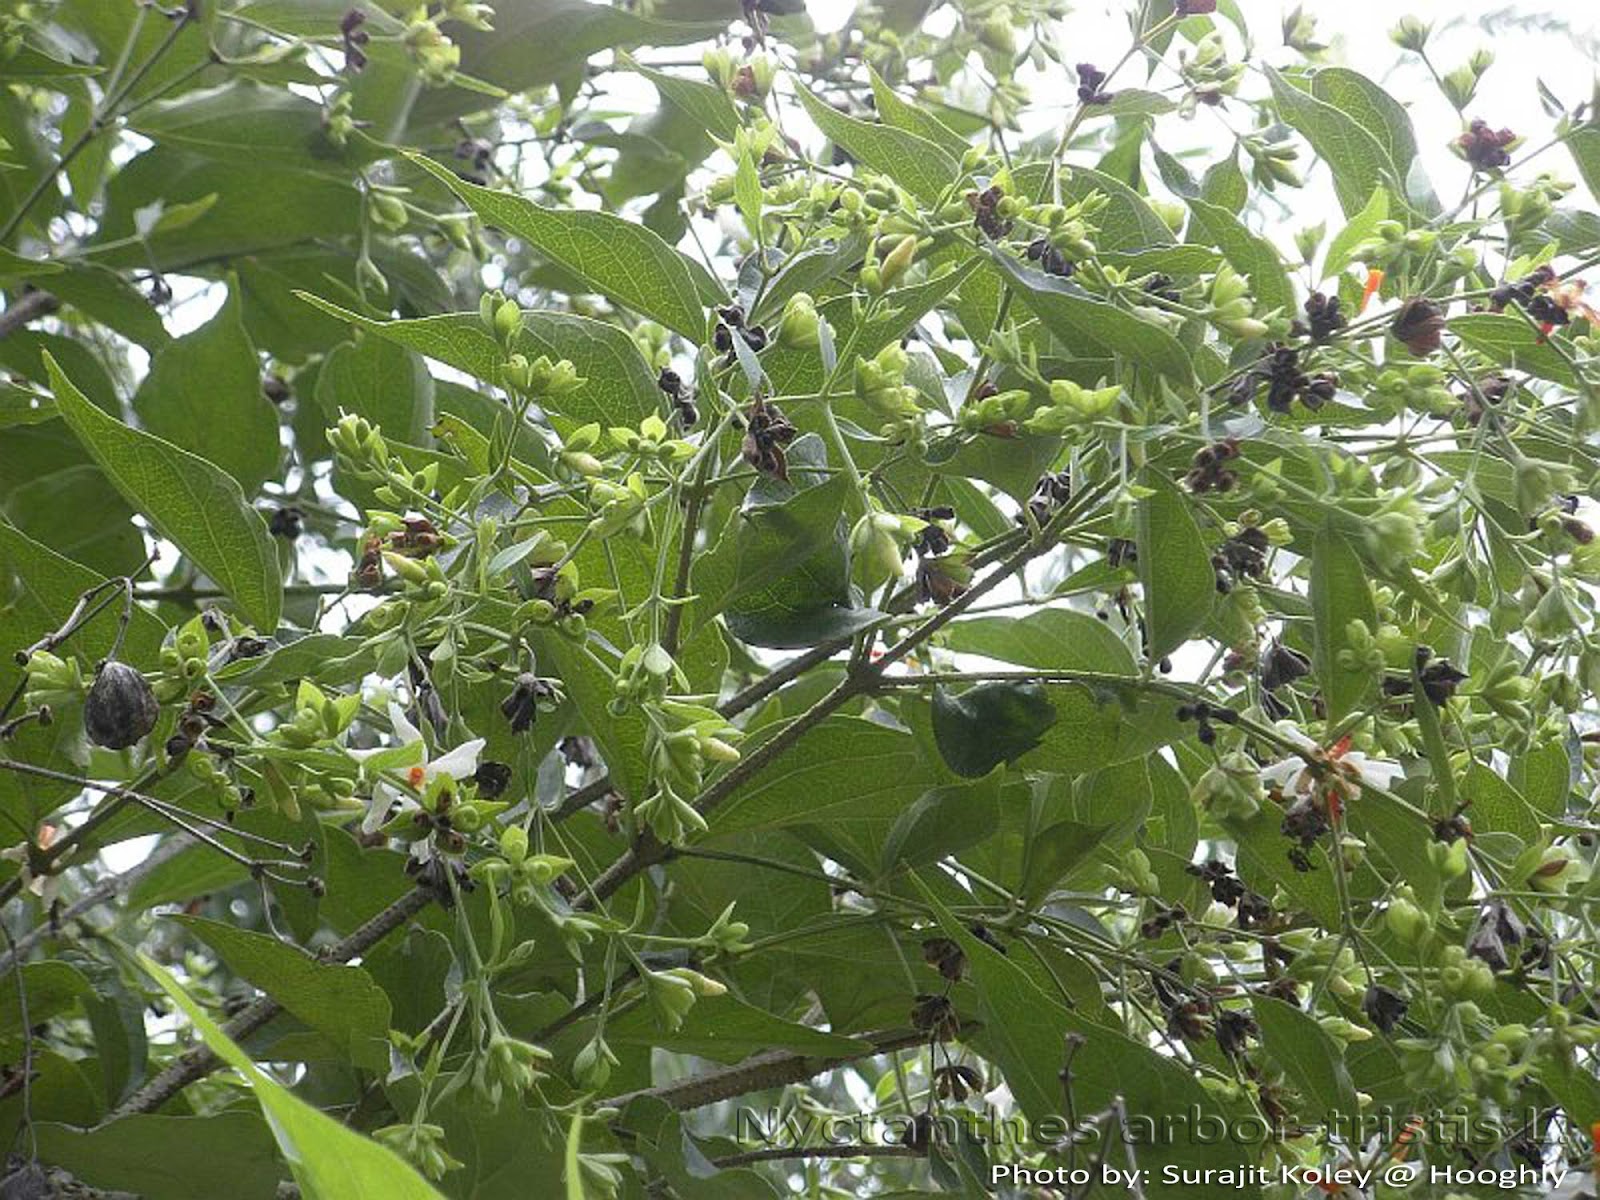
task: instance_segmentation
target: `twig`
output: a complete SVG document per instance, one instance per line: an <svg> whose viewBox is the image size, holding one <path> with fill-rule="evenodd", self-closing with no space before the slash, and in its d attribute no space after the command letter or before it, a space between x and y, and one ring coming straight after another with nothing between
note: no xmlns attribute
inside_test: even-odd
<svg viewBox="0 0 1600 1200"><path fill-rule="evenodd" d="M927 1150L901 1145L854 1144L801 1147L778 1147L744 1152L713 1159L713 1165L723 1169L766 1162L794 1159L840 1158L845 1159L868 1158L927 1158Z"/></svg>
<svg viewBox="0 0 1600 1200"><path fill-rule="evenodd" d="M0 314L0 339L42 317L57 311L61 305L59 299L51 293L41 290L32 290L23 294Z"/></svg>
<svg viewBox="0 0 1600 1200"><path fill-rule="evenodd" d="M893 1030L859 1035L872 1046L860 1055L841 1057L818 1057L778 1051L758 1055L728 1068L607 1099L608 1105L623 1109L632 1099L646 1096L661 1100L677 1111L691 1110L754 1091L780 1087L800 1082L859 1059L923 1045L926 1034L908 1030ZM977 1024L963 1024L963 1029L977 1029Z"/></svg>

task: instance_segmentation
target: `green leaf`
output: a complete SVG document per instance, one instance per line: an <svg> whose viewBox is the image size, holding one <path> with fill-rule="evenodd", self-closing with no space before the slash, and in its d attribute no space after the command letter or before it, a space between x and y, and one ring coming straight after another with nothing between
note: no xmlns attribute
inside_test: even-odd
<svg viewBox="0 0 1600 1200"><path fill-rule="evenodd" d="M1600 129L1590 124L1582 124L1573 129L1567 136L1566 145L1580 173L1592 196L1600 201Z"/></svg>
<svg viewBox="0 0 1600 1200"><path fill-rule="evenodd" d="M1270 241L1247 228L1241 221L1226 209L1197 198L1189 198L1187 202L1194 216L1196 228L1191 235L1198 232L1203 240L1218 247L1235 269L1249 278L1254 298L1259 308L1268 312L1276 310L1289 317L1296 313L1294 290L1277 250Z"/></svg>
<svg viewBox="0 0 1600 1200"><path fill-rule="evenodd" d="M265 480L276 476L280 454L277 411L262 392L259 362L241 320L239 290L235 283L218 313L206 325L172 342L155 355L150 371L133 399L134 408L149 433L220 467L235 479L246 496L254 495Z"/></svg>
<svg viewBox="0 0 1600 1200"><path fill-rule="evenodd" d="M1476 833L1503 832L1513 834L1526 845L1534 845L1540 838L1540 824L1537 816L1522 795L1493 769L1475 761L1461 779L1459 790L1462 800L1469 804L1468 813Z"/></svg>
<svg viewBox="0 0 1600 1200"><path fill-rule="evenodd" d="M23 964L20 992L26 995L27 1025L36 1026L73 1009L80 1000L92 995L92 988L87 978L76 968L58 960ZM8 978L4 986L0 988L0 1040L7 1040L21 1033L25 1027L19 987L16 980Z"/></svg>
<svg viewBox="0 0 1600 1200"><path fill-rule="evenodd" d="M900 867L925 865L985 840L998 828L1000 789L1003 772L997 770L969 783L947 785L931 789L920 797L897 818L885 839L881 854L881 871L886 874Z"/></svg>
<svg viewBox="0 0 1600 1200"><path fill-rule="evenodd" d="M1080 670L1115 675L1135 676L1137 668L1129 648L1106 623L1086 614L1063 608L1047 608L1022 618L980 617L957 622L948 627L945 640L950 649L1044 670Z"/></svg>
<svg viewBox="0 0 1600 1200"><path fill-rule="evenodd" d="M220 162L275 166L284 169L324 172L347 178L363 158L376 157L376 149L363 154L364 139L352 139L342 148L327 138L322 104L279 87L268 87L241 81L174 100L152 104L135 113L129 122L131 128L156 142Z"/></svg>
<svg viewBox="0 0 1600 1200"><path fill-rule="evenodd" d="M1334 236L1326 251L1322 268L1323 278L1341 275L1353 260L1352 255L1358 245L1374 235L1378 224L1389 216L1389 193L1381 187L1374 190L1365 206Z"/></svg>
<svg viewBox="0 0 1600 1200"><path fill-rule="evenodd" d="M1281 1000L1259 995L1252 998L1253 1011L1266 1052L1284 1071L1309 1105L1302 1113L1317 1123L1336 1114L1348 1121L1356 1119L1360 1112L1355 1089L1338 1045L1309 1014Z"/></svg>
<svg viewBox="0 0 1600 1200"><path fill-rule="evenodd" d="M748 230L756 237L760 236L763 198L759 174L752 156L748 150L738 158L734 180L734 192L736 204Z"/></svg>
<svg viewBox="0 0 1600 1200"><path fill-rule="evenodd" d="M949 127L927 108L904 100L869 65L869 74L876 111L884 123L913 134L935 144L952 157L957 163L970 147L968 141Z"/></svg>
<svg viewBox="0 0 1600 1200"><path fill-rule="evenodd" d="M1329 722L1336 722L1360 707L1375 684L1374 673L1361 661L1349 666L1339 663L1340 652L1351 649L1348 627L1352 621L1362 621L1373 635L1378 631L1367 567L1345 535L1333 529L1325 529L1316 537L1311 560L1310 595L1314 617L1314 662Z"/></svg>
<svg viewBox="0 0 1600 1200"><path fill-rule="evenodd" d="M2 506L6 517L25 533L49 543L64 556L109 576L134 571L146 555L143 537L132 522L132 510L94 464L86 463L35 478L14 489Z"/></svg>
<svg viewBox="0 0 1600 1200"><path fill-rule="evenodd" d="M264 522L247 504L237 482L212 464L153 435L132 429L94 407L60 370L52 356L45 361L63 418L122 495L234 600L244 618L260 630L270 632L276 629L282 605L282 586L276 548Z"/></svg>
<svg viewBox="0 0 1600 1200"><path fill-rule="evenodd" d="M797 86L797 92L809 115L826 137L865 166L886 176L925 202L934 202L958 180L960 163L940 146L915 133L888 125L870 123L841 113L802 86Z"/></svg>
<svg viewBox="0 0 1600 1200"><path fill-rule="evenodd" d="M942 782L926 759L916 739L880 724L854 717L831 717L809 733L787 754L782 769L752 779L726 800L711 819L711 833L718 837L738 831L869 821L889 823L928 789ZM747 743L743 751L750 754L756 747Z"/></svg>
<svg viewBox="0 0 1600 1200"><path fill-rule="evenodd" d="M999 1066L1021 1111L1032 1120L1060 1119L1064 1107L1060 1073L1067 1062L1067 1036L1081 1038L1071 1057L1074 1108L1081 1115L1099 1112L1120 1096L1126 1107L1138 1165L1148 1172L1142 1185L1145 1196L1171 1200L1197 1193L1163 1181L1163 1164L1210 1171L1247 1161L1251 1148L1225 1139L1140 1137L1139 1130L1162 1129L1162 1120L1177 1112L1193 1113L1226 1128L1215 1102L1199 1084L1193 1069L1115 1030L1067 1010L1041 988L1019 963L974 936L921 879L917 881L944 935L957 943L965 954L972 987L957 990L956 1000L974 1006L982 1027L971 1041ZM1255 1184L1229 1188L1227 1194L1247 1200L1260 1196Z"/></svg>
<svg viewBox="0 0 1600 1200"><path fill-rule="evenodd" d="M632 426L661 407L661 394L635 342L625 331L605 322L559 312L541 310L524 312L522 326L511 349L532 359L544 354L553 360L568 359L585 384L562 398L553 418L569 420L574 427L595 421L605 426ZM388 321L372 320L305 292L298 293L304 301L339 319L499 387L503 352L475 312Z"/></svg>
<svg viewBox="0 0 1600 1200"><path fill-rule="evenodd" d="M303 1101L259 1070L247 1055L224 1034L165 969L146 955L140 955L141 965L186 1016L208 1047L241 1074L268 1116L270 1126L306 1200L443 1200L442 1196L395 1153L356 1132Z"/></svg>
<svg viewBox="0 0 1600 1200"><path fill-rule="evenodd" d="M1572 388L1579 386L1571 366L1523 317L1504 313L1464 313L1449 320L1449 328L1463 343L1485 355L1500 366L1520 371Z"/></svg>
<svg viewBox="0 0 1600 1200"><path fill-rule="evenodd" d="M606 1038L615 1045L653 1047L731 1064L765 1051L784 1051L820 1057L853 1058L870 1049L870 1043L821 1031L779 1017L729 995L698 1000L676 1032L662 1033L646 1006L635 1007L631 1012L606 1022Z"/></svg>
<svg viewBox="0 0 1600 1200"><path fill-rule="evenodd" d="M336 346L324 361L316 379L315 394L327 424L337 423L341 412L355 413L381 428L387 436L411 445L430 446L433 421L434 382L420 354L378 334Z"/></svg>
<svg viewBox="0 0 1600 1200"><path fill-rule="evenodd" d="M1160 659L1179 647L1206 622L1214 606L1216 595L1216 574L1210 554L1191 513L1189 499L1167 481L1151 476L1152 494L1138 502L1138 569L1143 589L1150 659Z"/></svg>
<svg viewBox="0 0 1600 1200"><path fill-rule="evenodd" d="M1397 194L1404 194L1403 182L1395 178L1395 169L1383 147L1370 130L1342 110L1300 89L1272 67L1264 67L1274 99L1284 120L1305 136L1317 154L1327 162L1332 172L1336 195L1347 218L1361 212L1377 187L1388 185Z"/></svg>
<svg viewBox="0 0 1600 1200"><path fill-rule="evenodd" d="M330 1038L353 1063L376 1071L388 1066L387 1038L391 1014L389 998L361 967L323 963L274 937L203 918L177 915L171 918L214 950L232 972L278 1001L291 1015Z"/></svg>
<svg viewBox="0 0 1600 1200"><path fill-rule="evenodd" d="M1565 814L1573 783L1573 761L1566 740L1552 737L1537 742L1524 753L1512 757L1509 782L1536 812L1547 818L1560 818Z"/></svg>
<svg viewBox="0 0 1600 1200"><path fill-rule="evenodd" d="M643 226L606 212L542 207L522 197L485 188L463 181L447 168L419 155L410 155L412 161L436 177L488 223L521 238L553 262L578 277L588 287L698 343L706 331L705 307L722 299L721 288L704 268L679 252Z"/></svg>
<svg viewBox="0 0 1600 1200"><path fill-rule="evenodd" d="M1023 298L1045 326L1075 353L1094 351L1108 355L1122 355L1129 369L1137 372L1147 367L1182 387L1193 382L1193 368L1186 350L1171 334L1121 308L1093 296L1077 285L1022 266L1015 258L997 251L993 257L1001 272L1023 293Z"/></svg>
<svg viewBox="0 0 1600 1200"><path fill-rule="evenodd" d="M618 56L623 65L646 78L656 89L661 99L677 107L699 124L708 133L725 142L733 142L740 125L739 115L732 101L724 90L712 84L666 73L640 64L625 54Z"/></svg>
<svg viewBox="0 0 1600 1200"><path fill-rule="evenodd" d="M1346 67L1320 67L1311 78L1311 94L1345 113L1361 128L1369 132L1384 152L1397 180L1406 186L1404 197L1426 217L1438 214L1439 204L1420 169L1417 141L1410 116L1405 107L1381 87L1363 75Z"/></svg>
<svg viewBox="0 0 1600 1200"><path fill-rule="evenodd" d="M1057 713L1043 685L998 681L979 684L955 696L938 687L932 693L932 728L939 752L951 770L969 779L987 775L996 766L1014 760L1036 747L1046 732L1057 722Z"/></svg>
<svg viewBox="0 0 1600 1200"><path fill-rule="evenodd" d="M171 1200L213 1200L224 1195L240 1200L275 1200L282 1169L271 1130L257 1113L232 1109L207 1116L133 1114L87 1131L60 1124L43 1124L36 1128L41 1158L69 1170L77 1180L92 1187Z"/></svg>

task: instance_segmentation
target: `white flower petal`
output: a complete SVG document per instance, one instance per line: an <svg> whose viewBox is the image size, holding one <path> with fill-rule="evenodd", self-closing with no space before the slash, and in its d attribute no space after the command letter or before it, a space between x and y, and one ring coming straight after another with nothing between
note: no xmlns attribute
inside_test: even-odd
<svg viewBox="0 0 1600 1200"><path fill-rule="evenodd" d="M442 774L458 780L469 777L475 773L478 767L479 756L486 745L486 739L478 738L467 742L451 750L428 763L426 769L427 775L430 779Z"/></svg>
<svg viewBox="0 0 1600 1200"><path fill-rule="evenodd" d="M388 708L388 712L394 734L400 743L407 744L423 740L419 730L409 722L403 710L398 703L391 701Z"/></svg>
<svg viewBox="0 0 1600 1200"><path fill-rule="evenodd" d="M1275 785L1280 788L1287 788L1305 769L1305 762L1298 758L1289 758L1262 768L1261 777L1264 782Z"/></svg>

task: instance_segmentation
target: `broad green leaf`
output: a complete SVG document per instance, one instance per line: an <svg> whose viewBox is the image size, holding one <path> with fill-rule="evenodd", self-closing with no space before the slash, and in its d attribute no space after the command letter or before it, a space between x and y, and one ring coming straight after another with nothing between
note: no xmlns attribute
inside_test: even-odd
<svg viewBox="0 0 1600 1200"><path fill-rule="evenodd" d="M1196 224L1190 236L1217 246L1235 269L1249 278L1255 303L1263 312L1276 310L1288 317L1296 314L1294 291L1277 249L1268 240L1252 231L1226 209L1197 198L1187 200Z"/></svg>
<svg viewBox="0 0 1600 1200"><path fill-rule="evenodd" d="M127 903L132 908L147 910L162 904L183 903L233 887L249 880L248 868L206 846L196 846L183 852L141 878L128 894Z"/></svg>
<svg viewBox="0 0 1600 1200"><path fill-rule="evenodd" d="M1311 94L1345 113L1360 127L1369 132L1384 151L1397 179L1408 187L1404 198L1428 217L1439 212L1439 204L1424 176L1420 174L1418 148L1410 115L1402 104L1366 76L1345 66L1320 67L1311 78Z"/></svg>
<svg viewBox="0 0 1600 1200"><path fill-rule="evenodd" d="M41 1158L68 1170L81 1183L115 1192L164 1197L168 1200L214 1200L221 1195L240 1200L275 1200L282 1171L276 1144L267 1124L255 1111L229 1110L206 1116L134 1114L87 1131L60 1124L41 1124L36 1130Z"/></svg>
<svg viewBox="0 0 1600 1200"><path fill-rule="evenodd" d="M1374 674L1360 658L1349 664L1339 661L1345 654L1354 654L1348 626L1357 620L1365 624L1370 634L1378 632L1367 567L1345 535L1329 528L1317 536L1311 560L1310 596L1314 615L1314 661L1329 721L1337 722L1360 707L1375 684Z"/></svg>
<svg viewBox="0 0 1600 1200"><path fill-rule="evenodd" d="M1525 372L1570 388L1578 386L1570 363L1543 339L1539 331L1520 316L1504 313L1463 313L1449 321L1449 329L1466 345L1482 353L1501 366Z"/></svg>
<svg viewBox="0 0 1600 1200"><path fill-rule="evenodd" d="M1341 1045L1332 1039L1309 1014L1281 1000L1259 995L1252 998L1253 1011L1267 1054L1282 1068L1307 1103L1301 1113L1314 1122L1335 1114L1349 1120L1357 1118L1359 1108L1353 1083L1343 1060Z"/></svg>
<svg viewBox="0 0 1600 1200"><path fill-rule="evenodd" d="M852 1058L871 1048L867 1042L822 1031L779 1017L728 995L697 1001L678 1030L667 1034L658 1029L646 1005L607 1022L606 1038L618 1046L654 1047L724 1063L735 1063L760 1052L781 1050L820 1057Z"/></svg>
<svg viewBox="0 0 1600 1200"><path fill-rule="evenodd" d="M725 142L733 142L740 125L739 115L732 101L725 91L710 83L671 74L642 65L623 54L620 61L650 81L662 99L675 106L694 119L704 131Z"/></svg>
<svg viewBox="0 0 1600 1200"><path fill-rule="evenodd" d="M1237 872L1245 884L1262 895L1271 896L1278 887L1289 897L1291 910L1302 910L1327 931L1336 932L1342 928L1342 910L1334 878L1335 869L1322 846L1316 846L1307 852L1311 869L1302 872L1289 858L1289 851L1299 844L1281 833L1281 821L1275 809L1269 809L1242 826L1230 829L1237 846Z"/></svg>
<svg viewBox="0 0 1600 1200"><path fill-rule="evenodd" d="M824 135L862 164L886 176L922 200L932 203L956 183L960 170L960 163L940 146L922 136L891 125L873 124L841 113L800 85L797 92L808 113Z"/></svg>
<svg viewBox="0 0 1600 1200"><path fill-rule="evenodd" d="M561 312L539 310L524 312L522 327L512 348L530 358L568 359L585 384L563 398L553 417L564 418L576 426L596 421L605 427L632 426L661 407L661 394L635 342L625 331L605 322ZM458 313L411 319L381 321L365 317L302 291L301 299L336 318L496 386L501 383L502 350L476 313Z"/></svg>
<svg viewBox="0 0 1600 1200"><path fill-rule="evenodd" d="M410 159L441 181L485 221L519 237L598 293L697 342L706 333L706 307L722 299L721 289L706 270L641 225L609 213L585 210L545 208L519 196L480 187L460 179L452 171L418 154Z"/></svg>
<svg viewBox="0 0 1600 1200"><path fill-rule="evenodd" d="M388 1064L389 999L361 967L320 962L304 952L273 937L207 919L180 915L172 918L218 954L228 969L275 999L294 1017L327 1036L354 1063L377 1071Z"/></svg>
<svg viewBox="0 0 1600 1200"><path fill-rule="evenodd" d="M1001 272L1019 290L1042 324L1076 354L1095 352L1122 356L1129 371L1142 373L1146 368L1180 386L1191 384L1194 371L1186 350L1170 333L1109 302L1096 298L1077 285L1026 267L1008 254L996 252L993 257Z"/></svg>
<svg viewBox="0 0 1600 1200"><path fill-rule="evenodd" d="M1057 722L1058 715L1043 684L995 681L977 685L957 695L937 687L932 694L932 727L937 747L946 764L957 774L969 778L980 778L1000 764L1012 761L1038 746L1045 733Z"/></svg>
<svg viewBox="0 0 1600 1200"><path fill-rule="evenodd" d="M327 424L336 424L342 412L355 413L382 429L387 436L412 445L430 446L433 421L434 382L420 354L382 336L369 335L336 346L324 361L316 379L315 394Z"/></svg>
<svg viewBox="0 0 1600 1200"><path fill-rule="evenodd" d="M264 522L249 506L236 481L212 464L153 435L126 426L94 407L60 370L53 358L46 358L53 391L64 419L121 494L237 603L242 616L261 631L276 629L282 605L282 583L276 548Z"/></svg>
<svg viewBox="0 0 1600 1200"><path fill-rule="evenodd" d="M59 299L153 353L170 344L172 340L157 309L137 287L121 274L83 262L50 277L49 291Z"/></svg>
<svg viewBox="0 0 1600 1200"><path fill-rule="evenodd" d="M373 151L363 154L364 139L352 139L342 148L326 136L324 107L316 101L278 87L266 87L247 82L237 82L215 89L147 106L133 116L129 126L155 142L221 162L272 165L285 169L324 172L347 177L364 157L374 157Z"/></svg>
<svg viewBox="0 0 1600 1200"><path fill-rule="evenodd" d="M133 399L134 408L148 432L217 466L234 478L246 496L254 496L264 481L276 475L280 456L277 410L262 392L259 362L241 321L238 286L231 286L222 308L206 325L168 344L154 356L150 371Z"/></svg>
<svg viewBox="0 0 1600 1200"><path fill-rule="evenodd" d="M1582 124L1573 129L1568 135L1566 141L1567 147L1584 181L1593 197L1600 201L1600 129L1590 124Z"/></svg>
<svg viewBox="0 0 1600 1200"><path fill-rule="evenodd" d="M1192 515L1188 498L1170 483L1150 477L1153 493L1138 502L1138 569L1143 590L1150 659L1160 659L1179 647L1205 623L1216 601L1216 574L1209 552Z"/></svg>
<svg viewBox="0 0 1600 1200"><path fill-rule="evenodd" d="M927 792L901 814L890 829L882 848L881 871L888 873L902 866L918 866L933 862L946 855L957 853L991 835L998 826L1001 771L994 771L969 783L939 786Z"/></svg>
<svg viewBox="0 0 1600 1200"><path fill-rule="evenodd" d="M21 993L26 995L27 1025L37 1026L74 1008L79 1001L92 993L91 983L78 969L64 962L56 961L25 963L21 969ZM15 979L8 978L6 987L0 988L0 1039L9 1039L20 1033L25 1027L19 986Z"/></svg>
<svg viewBox="0 0 1600 1200"><path fill-rule="evenodd" d="M1115 675L1135 676L1137 667L1127 646L1105 623L1086 614L1063 608L1047 608L1022 618L982 617L955 622L948 629L945 640L950 649L1044 670L1080 670Z"/></svg>
<svg viewBox="0 0 1600 1200"><path fill-rule="evenodd" d="M1404 194L1385 150L1368 128L1340 109L1307 93L1271 67L1265 67L1273 97L1284 120L1305 136L1317 154L1326 161L1332 173L1337 197L1343 212L1350 217L1361 211L1379 186L1389 186L1399 194Z"/></svg>
<svg viewBox="0 0 1600 1200"><path fill-rule="evenodd" d="M1509 782L1535 811L1545 817L1560 818L1565 814L1573 783L1573 760L1566 740L1552 737L1536 743L1525 752L1512 757Z"/></svg>
<svg viewBox="0 0 1600 1200"><path fill-rule="evenodd" d="M444 1200L440 1194L390 1149L365 1137L302 1100L267 1076L204 1012L167 970L146 955L140 955L140 964L185 1015L210 1050L242 1075L263 1108L281 1150L306 1200Z"/></svg>
<svg viewBox="0 0 1600 1200"><path fill-rule="evenodd" d="M870 80L877 113L886 124L911 133L936 145L958 162L970 147L967 140L948 126L928 108L903 99L884 81L877 71L869 67Z"/></svg>
<svg viewBox="0 0 1600 1200"><path fill-rule="evenodd" d="M787 753L779 770L763 774L736 791L711 817L711 834L718 837L735 831L863 821L889 822L928 789L942 782L925 758L916 738L859 717L835 717L822 722ZM757 748L748 741L743 748L747 754Z"/></svg>
<svg viewBox="0 0 1600 1200"><path fill-rule="evenodd" d="M1468 813L1476 833L1501 832L1513 834L1527 846L1536 843L1541 835L1538 817L1521 794L1496 771L1482 763L1474 762L1461 779L1459 787L1461 799L1469 804Z"/></svg>
<svg viewBox="0 0 1600 1200"><path fill-rule="evenodd" d="M1163 1180L1162 1164L1211 1171L1245 1162L1251 1148L1223 1139L1213 1142L1187 1137L1145 1139L1138 1136L1139 1129L1160 1129L1163 1118L1179 1111L1195 1113L1224 1128L1224 1117L1189 1067L1121 1033L1066 1009L1043 990L1018 962L976 938L923 881L918 880L943 934L958 944L966 957L972 986L955 990L958 1007L971 1004L982 1026L972 1043L999 1065L1021 1111L1034 1121L1062 1115L1064 1103L1060 1073L1067 1062L1067 1036L1076 1034L1083 1041L1071 1054L1074 1107L1081 1115L1100 1111L1119 1095L1125 1102L1137 1164L1148 1173L1142 1185L1145 1196L1173 1200L1196 1192ZM1247 1200L1261 1194L1255 1184L1229 1188L1229 1194Z"/></svg>
<svg viewBox="0 0 1600 1200"><path fill-rule="evenodd" d="M1377 225L1389 216L1389 193L1381 187L1374 190L1365 206L1355 214L1331 241L1325 254L1322 270L1323 278L1341 275L1353 260L1352 255L1358 245L1375 234Z"/></svg>
<svg viewBox="0 0 1600 1200"><path fill-rule="evenodd" d="M142 535L132 522L132 510L95 465L87 463L35 478L14 489L0 507L6 518L27 535L49 543L63 556L108 576L135 571L146 554Z"/></svg>

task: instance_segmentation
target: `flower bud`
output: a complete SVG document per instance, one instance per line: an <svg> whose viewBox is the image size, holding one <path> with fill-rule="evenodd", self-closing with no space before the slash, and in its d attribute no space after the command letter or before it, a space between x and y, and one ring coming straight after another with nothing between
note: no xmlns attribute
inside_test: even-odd
<svg viewBox="0 0 1600 1200"><path fill-rule="evenodd" d="M893 287L906 272L913 262L917 248L917 238L913 235L909 234L902 238L884 259L881 268L881 286L885 289Z"/></svg>

